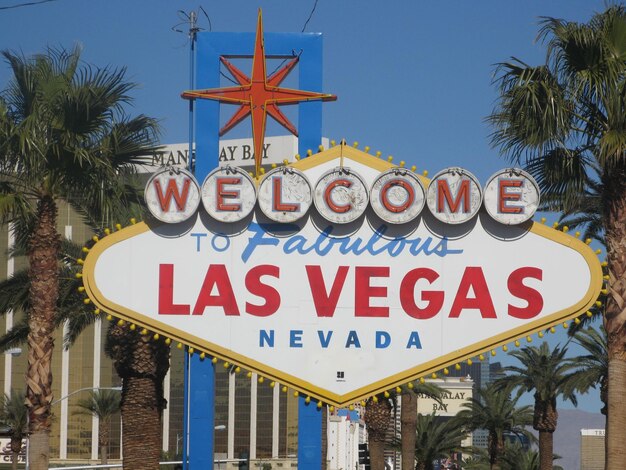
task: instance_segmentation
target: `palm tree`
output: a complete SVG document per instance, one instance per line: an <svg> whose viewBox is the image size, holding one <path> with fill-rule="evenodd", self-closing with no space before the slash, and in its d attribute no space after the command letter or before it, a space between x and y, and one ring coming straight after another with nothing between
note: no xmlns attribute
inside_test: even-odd
<svg viewBox="0 0 626 470"><path fill-rule="evenodd" d="M30 463L33 470L47 470L49 458L50 406L52 399L52 381L51 362L54 345L52 334L59 296L59 264L60 236L57 230L57 207L62 199L83 214L103 214L113 207L136 199L137 195L129 192L123 181L123 174L133 171L133 165L154 146L157 126L153 119L143 116L128 118L122 109L130 100L128 93L134 85L124 80L125 70L100 69L79 65L80 52L48 49L46 53L29 58L6 51L3 54L14 75L0 97L0 223L14 222L18 246L26 247L29 264L28 365L26 377L26 402L29 412L30 448Z"/></svg>
<svg viewBox="0 0 626 470"><path fill-rule="evenodd" d="M574 370L577 361L566 359L567 347L562 349L558 346L551 350L547 342L543 342L539 347L530 346L508 353L520 362L522 366L504 366L503 371L510 374L496 381L496 385L509 391L516 389L518 396L526 392L534 392L534 401L533 428L539 432L539 450L541 466L541 470L552 469L553 455L553 434L556 429L558 420L557 399L560 396L576 405L577 401L574 392L580 385L578 372Z"/></svg>
<svg viewBox="0 0 626 470"><path fill-rule="evenodd" d="M592 181L599 191L601 222L607 249L608 291L604 321L608 339L608 361L607 468L620 468L626 460L626 408L622 403L626 388L626 312L623 308L626 297L626 157L626 28L626 9L621 5L615 5L592 17L588 23L576 23L553 18L544 18L539 36L547 43L547 59L544 65L530 66L517 59L500 65L497 79L501 97L489 119L495 129L491 142L514 162L534 165L541 176L538 180L542 190L559 198L565 211L577 205L580 194L590 191Z"/></svg>
<svg viewBox="0 0 626 470"><path fill-rule="evenodd" d="M164 397L163 382L169 367L170 348L162 341L154 341L152 336L137 330L133 331L112 321L109 328L105 347L105 351L113 360L116 371L123 381L121 408L123 424L123 466L124 470L145 469L158 470L161 444L162 412L167 404Z"/></svg>
<svg viewBox="0 0 626 470"><path fill-rule="evenodd" d="M158 422L166 403L163 396L162 382L169 365L169 347L162 342L155 342L146 348L147 338L114 322L109 327L109 343L112 336L115 342L126 346L114 348L106 346L105 351L114 361L118 375L122 378L123 390L122 399L128 397L129 406L122 407L123 444L125 456L124 462L125 468L137 468L135 460L142 461L145 466L149 458L153 465L158 465L161 443L160 426L150 426L139 428L133 424L149 417L151 423ZM55 329L68 324L67 334L64 340L65 347L69 349L86 327L101 318L93 314L93 307L82 302L84 298L78 289L83 284L75 276L79 265L69 263L82 255L82 246L64 240L60 254L60 268L59 295L54 323ZM12 310L24 312L24 318L14 324L13 328L0 338L0 352L21 345L26 341L29 329L28 315L30 311L28 269L23 269L15 272L13 276L0 282L0 315L4 315ZM147 389L143 390L138 398L132 397L131 386L135 378L140 377L154 381ZM141 343L134 346L144 351L140 354L132 351L132 343ZM149 370L159 371L159 374L145 374ZM132 360L123 357L124 353L132 356ZM93 239L85 244L91 247ZM16 250L14 254L19 255L20 251Z"/></svg>
<svg viewBox="0 0 626 470"><path fill-rule="evenodd" d="M401 437L401 450L402 468L415 468L416 436L415 430L418 423L418 399L420 396L432 398L436 400L440 400L441 395L444 390L436 384L429 382L418 382L411 388L407 387L402 389L401 399L400 416L401 427L400 431Z"/></svg>
<svg viewBox="0 0 626 470"><path fill-rule="evenodd" d="M586 329L581 330L574 335L574 341L585 349L589 353L575 358L578 368L576 372L579 392L584 393L591 387L595 388L598 383L600 387L600 396L603 406L600 412L606 416L607 412L608 380L608 362L606 334L604 328L600 327L600 331L590 327Z"/></svg>
<svg viewBox="0 0 626 470"><path fill-rule="evenodd" d="M23 391L17 391L12 389L9 396L6 394L0 398L0 422L10 428L10 442L12 469L16 470L18 463L18 457L22 449L22 444L23 438L27 436L27 410L24 404L25 395Z"/></svg>
<svg viewBox="0 0 626 470"><path fill-rule="evenodd" d="M414 458L417 463L407 468L414 468L417 470L434 470L433 462L437 459L449 458L453 452L461 452L461 442L467 437L467 433L450 420L438 420L434 413L430 415L417 415L415 432L416 438L416 444L414 448Z"/></svg>
<svg viewBox="0 0 626 470"><path fill-rule="evenodd" d="M77 405L81 410L76 410L75 414L87 414L98 418L98 427L99 431L98 438L98 443L100 450L101 465L108 464L108 457L109 435L111 418L120 411L120 395L114 390L92 390L88 398L80 400Z"/></svg>
<svg viewBox="0 0 626 470"><path fill-rule="evenodd" d="M477 390L476 395L462 405L462 409L453 420L454 424L468 432L483 428L488 432L488 451L490 470L501 470L501 459L505 446L505 434L510 433L530 437L529 432L524 428L534 422L530 406L516 407L517 399L512 399L507 391L490 384L485 387Z"/></svg>

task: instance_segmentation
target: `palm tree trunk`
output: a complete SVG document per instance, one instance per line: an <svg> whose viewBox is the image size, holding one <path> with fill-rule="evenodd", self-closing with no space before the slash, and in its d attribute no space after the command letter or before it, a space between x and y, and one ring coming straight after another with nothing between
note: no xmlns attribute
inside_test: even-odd
<svg viewBox="0 0 626 470"><path fill-rule="evenodd" d="M626 408L623 404L623 398L626 391L626 163L620 167L611 169L610 175L605 173L602 178L605 185L605 202L603 218L605 223L609 282L609 292L606 302L604 324L607 334L608 362L608 404L607 423L605 440L606 444L606 469L621 468L626 460Z"/></svg>
<svg viewBox="0 0 626 470"><path fill-rule="evenodd" d="M413 470L415 467L415 457L417 414L417 395L410 390L404 392L401 396L401 454L402 470Z"/></svg>
<svg viewBox="0 0 626 470"><path fill-rule="evenodd" d="M541 431L539 433L539 450L540 466L540 470L552 470L553 466L553 432Z"/></svg>
<svg viewBox="0 0 626 470"><path fill-rule="evenodd" d="M107 351L114 360L116 371L123 381L121 405L124 462L123 470L159 470L159 463L162 435L161 414L166 405L163 393L163 380L169 368L169 348L161 341L152 341L151 335L143 335L112 323L107 339Z"/></svg>
<svg viewBox="0 0 626 470"><path fill-rule="evenodd" d="M106 465L108 462L108 453L109 437L109 433L110 421L107 419L102 419L102 417L99 421L99 438L100 456L101 464Z"/></svg>
<svg viewBox="0 0 626 470"><path fill-rule="evenodd" d="M12 438L10 443L11 455L11 466L12 470L17 470L18 466L19 455L21 451L22 443L22 438L20 435L20 439L16 439Z"/></svg>
<svg viewBox="0 0 626 470"><path fill-rule="evenodd" d="M368 440L368 445L370 457L370 466L371 470L385 470L385 462L384 453L387 434L392 421L391 412L392 406L388 399L382 398L377 401L370 399L366 402L364 420L367 426Z"/></svg>
<svg viewBox="0 0 626 470"><path fill-rule="evenodd" d="M384 441L376 441L368 440L368 446L370 458L370 470L385 470L385 460L384 455L385 445Z"/></svg>
<svg viewBox="0 0 626 470"><path fill-rule="evenodd" d="M28 363L26 377L26 403L29 413L30 442L29 447L31 470L47 470L49 461L50 407L53 398L51 365L54 346L53 332L54 328L54 319L58 297L58 252L60 245L59 236L56 230L57 207L52 197L45 196L39 201L35 224L29 244L30 293L31 309L29 317L28 350Z"/></svg>

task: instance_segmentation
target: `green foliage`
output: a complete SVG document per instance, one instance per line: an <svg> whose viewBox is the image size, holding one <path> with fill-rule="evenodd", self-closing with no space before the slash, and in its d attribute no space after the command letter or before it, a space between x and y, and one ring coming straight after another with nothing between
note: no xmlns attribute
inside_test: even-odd
<svg viewBox="0 0 626 470"><path fill-rule="evenodd" d="M517 442L507 442L505 444L500 465L500 470L540 470L539 453L532 449L526 449ZM464 460L462 466L463 470L489 470L491 467L488 454L484 449L474 448L470 451L471 456ZM554 465L552 470L564 470L560 466ZM561 458L555 455L554 460Z"/></svg>
<svg viewBox="0 0 626 470"><path fill-rule="evenodd" d="M81 399L77 404L78 410L75 410L74 414L91 415L95 416L103 421L107 421L120 410L120 392L112 390L98 389L89 392L89 398Z"/></svg>
<svg viewBox="0 0 626 470"><path fill-rule="evenodd" d="M583 393L587 392L590 388L595 388L598 384L600 388L600 397L603 403L602 413L606 414L608 378L608 353L606 333L603 327L599 327L599 331L593 328L588 328L577 332L574 336L574 341L586 350L587 354L582 355L575 358L577 367L575 383L579 392Z"/></svg>
<svg viewBox="0 0 626 470"><path fill-rule="evenodd" d="M547 342L543 342L539 347L529 346L508 353L520 362L521 366L509 366L502 368L508 375L496 381L496 386L510 390L516 389L518 396L526 392L535 392L535 401L549 402L560 396L576 405L577 401L575 393L577 386L577 373L574 369L576 365L575 361L565 358L568 349L557 346L551 350Z"/></svg>
<svg viewBox="0 0 626 470"><path fill-rule="evenodd" d="M119 207L128 207L139 202L140 194L128 181L136 171L135 165L147 162L147 153L154 150L158 129L155 120L142 115L131 118L125 114L124 109L132 101L129 92L135 88L134 84L125 80L125 69L94 68L80 62L80 50L48 49L45 53L29 57L4 51L3 55L12 70L12 77L6 89L0 93L0 222L13 221L18 245L26 247L32 229L37 201L45 197L52 197L55 201L64 200L85 217L90 226L102 226Z"/></svg>
<svg viewBox="0 0 626 470"><path fill-rule="evenodd" d="M23 436L26 436L28 419L27 414L27 409L25 405L25 396L24 391L19 391L12 389L10 395L4 394L0 399L0 423L1 423L9 427L11 436L21 440Z"/></svg>
<svg viewBox="0 0 626 470"><path fill-rule="evenodd" d="M418 415L416 426L416 434L415 457L417 464L417 468L422 468L425 470L432 470L434 460L448 458L453 453L462 450L461 445L462 440L467 437L467 433L461 428L456 425L453 421L437 419L434 414L430 415Z"/></svg>
<svg viewBox="0 0 626 470"><path fill-rule="evenodd" d="M622 5L614 5L593 16L588 23L569 22L553 18L543 18L539 37L547 46L546 64L531 66L515 58L498 66L496 74L496 82L500 90L500 98L493 112L487 119L493 126L492 145L516 163L523 163L541 186L544 210L554 210L563 213L563 223L571 227L584 227L586 236L601 240L604 227L601 217L606 193L606 178L614 168L623 166L626 159L626 12Z"/></svg>
<svg viewBox="0 0 626 470"><path fill-rule="evenodd" d="M478 390L475 396L462 405L462 409L453 420L456 425L469 432L479 429L485 429L489 435L488 453L490 464L499 461L504 448L505 434L523 435L532 440L534 436L525 428L533 422L532 410L529 406L517 407L517 399L512 399L509 392L490 383L485 387Z"/></svg>

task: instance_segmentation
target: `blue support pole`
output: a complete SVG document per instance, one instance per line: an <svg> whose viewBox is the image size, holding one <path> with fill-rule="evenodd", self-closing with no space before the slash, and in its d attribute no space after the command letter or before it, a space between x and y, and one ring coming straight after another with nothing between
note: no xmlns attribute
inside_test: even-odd
<svg viewBox="0 0 626 470"><path fill-rule="evenodd" d="M185 395L190 389L189 416L189 461L191 470L207 470L213 468L215 370L210 361L201 362L197 356L191 356L189 367L189 381L185 381ZM294 51L300 54L299 67L299 85L302 90L322 92L322 36L318 33L270 33L264 35L266 55L290 57ZM220 56L249 56L253 54L255 33L199 33L197 46L196 89L220 87ZM219 103L208 100L197 100L195 104L196 130L195 176L201 183L211 170L218 166L219 150ZM302 398L299 404L299 431L298 470L321 470L322 412L314 405L307 405ZM299 104L299 154L305 156L308 149L315 151L321 142L322 102L307 102Z"/></svg>
<svg viewBox="0 0 626 470"><path fill-rule="evenodd" d="M322 410L317 408L313 401L307 404L304 397L300 397L299 401L298 416L298 470L320 470L322 462L321 442L322 428Z"/></svg>
<svg viewBox="0 0 626 470"><path fill-rule="evenodd" d="M210 360L201 361L199 356L196 354L189 357L190 375L189 386L190 390L189 407L190 411L189 420L189 470L209 470L213 468L214 457L215 387L215 367Z"/></svg>

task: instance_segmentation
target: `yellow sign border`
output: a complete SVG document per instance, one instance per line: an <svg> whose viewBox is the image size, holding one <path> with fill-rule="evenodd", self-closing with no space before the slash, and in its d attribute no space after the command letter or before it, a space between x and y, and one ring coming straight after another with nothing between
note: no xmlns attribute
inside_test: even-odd
<svg viewBox="0 0 626 470"><path fill-rule="evenodd" d="M123 320L135 323L154 332L252 371L271 378L279 383L333 405L344 406L355 403L362 399L405 384L412 380L438 372L449 365L458 363L492 349L586 312L594 303L601 293L603 277L600 261L589 246L576 238L541 224L533 223L529 231L542 237L568 247L581 254L587 263L591 276L589 288L581 300L572 306L501 334L484 340L420 365L395 374L343 395L336 394L252 359L216 345L183 331L142 315L106 299L95 284L95 265L100 255L110 246L151 230L146 223L142 222L123 229L103 238L93 246L84 261L83 280L86 293L96 306ZM338 158L348 158L383 172L395 165L353 148L341 145L293 164L296 169L305 170ZM420 176L426 187L429 179Z"/></svg>

